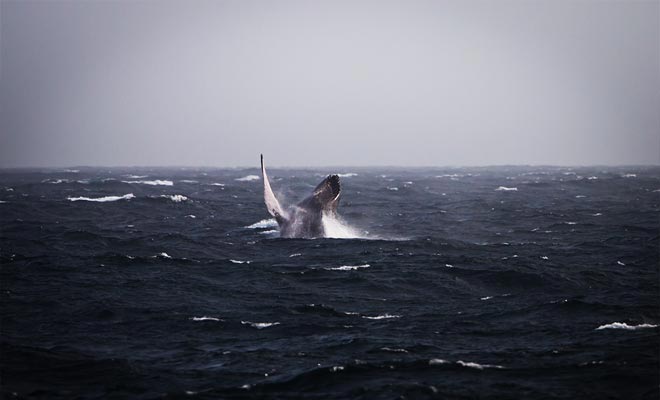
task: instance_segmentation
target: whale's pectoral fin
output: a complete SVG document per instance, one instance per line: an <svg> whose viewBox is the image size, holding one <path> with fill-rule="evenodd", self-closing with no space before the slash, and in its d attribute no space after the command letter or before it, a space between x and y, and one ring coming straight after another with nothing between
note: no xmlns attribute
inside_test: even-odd
<svg viewBox="0 0 660 400"><path fill-rule="evenodd" d="M341 187L339 177L338 175L330 175L322 181L314 190L312 196L323 211L327 211L336 212L341 192Z"/></svg>
<svg viewBox="0 0 660 400"><path fill-rule="evenodd" d="M286 220L287 216L274 194L270 185L263 160L263 155L261 155L261 166L264 189L264 198L265 204L269 213L277 220L278 224L280 224Z"/></svg>

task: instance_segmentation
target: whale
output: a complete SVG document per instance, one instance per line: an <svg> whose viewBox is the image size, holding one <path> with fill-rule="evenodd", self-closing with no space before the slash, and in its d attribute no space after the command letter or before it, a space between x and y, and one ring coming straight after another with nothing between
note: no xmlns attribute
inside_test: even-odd
<svg viewBox="0 0 660 400"><path fill-rule="evenodd" d="M335 174L329 175L319 183L308 197L294 205L283 207L273 192L266 170L262 153L261 158L261 166L264 194L264 200L268 213L275 218L279 226L280 237L287 238L321 238L326 237L323 221L323 217L336 217L338 205L341 193L341 186L339 176Z"/></svg>

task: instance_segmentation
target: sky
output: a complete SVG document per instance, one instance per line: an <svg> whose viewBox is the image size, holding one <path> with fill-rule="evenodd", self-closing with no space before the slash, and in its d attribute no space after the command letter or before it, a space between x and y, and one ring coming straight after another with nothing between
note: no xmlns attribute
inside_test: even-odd
<svg viewBox="0 0 660 400"><path fill-rule="evenodd" d="M0 1L0 167L129 166L258 166L261 152L270 166L468 166L525 164L544 165L605 165L660 164L660 1L535 0L519 1L360 1L219 0L215 1Z"/></svg>

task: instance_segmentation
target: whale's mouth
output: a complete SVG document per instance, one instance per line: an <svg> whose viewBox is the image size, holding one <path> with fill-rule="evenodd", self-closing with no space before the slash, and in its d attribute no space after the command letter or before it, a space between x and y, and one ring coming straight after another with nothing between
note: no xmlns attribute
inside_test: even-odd
<svg viewBox="0 0 660 400"><path fill-rule="evenodd" d="M326 180L329 186L329 188L331 195L331 201L336 201L340 195L341 191L341 187L340 180L338 175L330 175Z"/></svg>

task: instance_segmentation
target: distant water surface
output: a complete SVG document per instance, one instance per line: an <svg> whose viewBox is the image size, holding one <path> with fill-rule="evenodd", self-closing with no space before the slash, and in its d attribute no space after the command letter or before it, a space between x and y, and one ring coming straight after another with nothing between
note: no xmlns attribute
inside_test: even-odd
<svg viewBox="0 0 660 400"><path fill-rule="evenodd" d="M343 190L339 210L344 221L328 221L334 239L280 239L264 205L258 169L138 169L0 170L1 388L3 396L25 398L284 398L335 399L452 398L658 398L660 394L660 286L659 267L660 167L581 168L537 167L489 168L401 169L270 170L272 187L288 202L303 199L327 173L341 173Z"/></svg>

